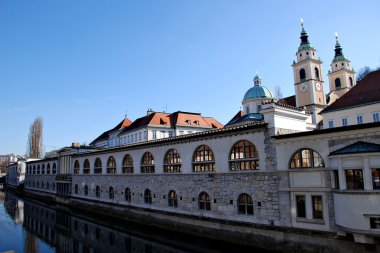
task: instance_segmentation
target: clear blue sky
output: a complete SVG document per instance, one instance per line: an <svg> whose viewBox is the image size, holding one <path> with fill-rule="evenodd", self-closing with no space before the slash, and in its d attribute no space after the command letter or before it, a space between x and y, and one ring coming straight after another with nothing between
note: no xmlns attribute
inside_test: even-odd
<svg viewBox="0 0 380 253"><path fill-rule="evenodd" d="M373 68L380 66L379 0L358 1L208 1L202 0L180 1L169 0L133 1L63 0L59 1L39 0L1 0L0 5L0 85L1 89L0 108L0 154L25 154L29 126L37 116L42 116L44 121L44 141L45 151L69 145L73 142L89 143L101 133L113 127L122 120L126 112L131 121L146 114L147 109L172 112L177 110L199 112L206 116L212 116L224 124L239 110L244 93L252 86L252 80L257 70L263 80L263 84L273 91L276 86L280 86L284 96L294 95L292 64L299 44L300 18L304 19L310 41L324 62L323 69L326 91L328 87L326 75L333 57L335 41L334 33L338 31L344 54L356 70L366 66Z"/></svg>

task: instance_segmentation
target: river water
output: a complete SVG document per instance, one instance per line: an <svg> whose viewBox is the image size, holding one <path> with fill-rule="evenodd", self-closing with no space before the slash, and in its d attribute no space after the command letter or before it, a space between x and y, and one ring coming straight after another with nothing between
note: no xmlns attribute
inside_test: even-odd
<svg viewBox="0 0 380 253"><path fill-rule="evenodd" d="M149 227L144 227L134 224L128 225L127 229L124 224L116 224L111 220L100 219L83 213L75 212L66 207L28 200L16 197L12 192L0 192L0 252L11 250L21 253L48 253L52 252L63 253L91 253L112 252L172 253L179 253L202 252L209 253L224 252L265 252L261 250L240 246L177 234L165 232Z"/></svg>

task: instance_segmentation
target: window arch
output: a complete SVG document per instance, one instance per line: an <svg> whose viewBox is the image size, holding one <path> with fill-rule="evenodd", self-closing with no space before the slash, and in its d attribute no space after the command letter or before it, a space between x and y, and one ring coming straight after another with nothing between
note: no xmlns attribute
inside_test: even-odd
<svg viewBox="0 0 380 253"><path fill-rule="evenodd" d="M168 173L177 172L181 172L181 163L182 161L180 155L177 151L176 149L169 149L165 155L164 162L164 172Z"/></svg>
<svg viewBox="0 0 380 253"><path fill-rule="evenodd" d="M50 174L51 173L50 170L50 163L48 163L47 166L47 172L45 173Z"/></svg>
<svg viewBox="0 0 380 253"><path fill-rule="evenodd" d="M149 189L145 189L144 194L144 203L148 204L152 204L152 195L150 190Z"/></svg>
<svg viewBox="0 0 380 253"><path fill-rule="evenodd" d="M253 201L252 197L249 194L243 193L239 195L238 200L238 213L240 214L253 215Z"/></svg>
<svg viewBox="0 0 380 253"><path fill-rule="evenodd" d="M127 187L125 190L125 199L127 202L131 202L131 192L130 188Z"/></svg>
<svg viewBox="0 0 380 253"><path fill-rule="evenodd" d="M40 166L38 163L37 168L37 174L40 174L41 173Z"/></svg>
<svg viewBox="0 0 380 253"><path fill-rule="evenodd" d="M314 70L315 74L315 78L316 80L320 80L319 70L316 66Z"/></svg>
<svg viewBox="0 0 380 253"><path fill-rule="evenodd" d="M87 196L88 196L89 189L87 185L85 185L84 190L84 195Z"/></svg>
<svg viewBox="0 0 380 253"><path fill-rule="evenodd" d="M88 159L85 159L83 166L83 174L90 174L90 163Z"/></svg>
<svg viewBox="0 0 380 253"><path fill-rule="evenodd" d="M100 195L101 191L99 186L97 185L95 190L95 194L97 198L100 198Z"/></svg>
<svg viewBox="0 0 380 253"><path fill-rule="evenodd" d="M350 87L353 87L353 79L354 78L350 77L349 78Z"/></svg>
<svg viewBox="0 0 380 253"><path fill-rule="evenodd" d="M132 156L130 154L126 154L123 159L122 170L123 170L123 174L132 173L134 172L133 161Z"/></svg>
<svg viewBox="0 0 380 253"><path fill-rule="evenodd" d="M325 167L324 162L321 156L315 151L314 150L305 148L306 149L300 149L295 152L292 157L290 163L290 168L306 168Z"/></svg>
<svg viewBox="0 0 380 253"><path fill-rule="evenodd" d="M74 189L75 194L78 194L78 185L76 183Z"/></svg>
<svg viewBox="0 0 380 253"><path fill-rule="evenodd" d="M45 174L45 164L42 164L42 172L41 170L42 173L40 174Z"/></svg>
<svg viewBox="0 0 380 253"><path fill-rule="evenodd" d="M340 89L341 87L341 82L340 78L336 78L335 81L335 87L336 89Z"/></svg>
<svg viewBox="0 0 380 253"><path fill-rule="evenodd" d="M142 158L141 165L141 173L155 173L155 163L153 155L149 152L145 152Z"/></svg>
<svg viewBox="0 0 380 253"><path fill-rule="evenodd" d="M230 154L230 160L229 162L230 166L230 170L234 171L241 170L254 170L258 169L259 165L259 158L257 150L255 146L249 141L245 140L241 140L241 141L236 142L232 148Z"/></svg>
<svg viewBox="0 0 380 253"><path fill-rule="evenodd" d="M177 195L175 191L174 190L170 190L172 191L169 191L168 198L168 203L170 207L178 207Z"/></svg>
<svg viewBox="0 0 380 253"><path fill-rule="evenodd" d="M200 145L195 151L193 157L193 171L196 172L202 172L207 171L205 172L215 171L215 161L214 154L212 150L209 146L205 145Z"/></svg>
<svg viewBox="0 0 380 253"><path fill-rule="evenodd" d="M54 161L52 168L52 173L55 174L57 173L56 163Z"/></svg>
<svg viewBox="0 0 380 253"><path fill-rule="evenodd" d="M114 199L115 198L115 194L114 189L111 185L111 187L109 187L109 199Z"/></svg>
<svg viewBox="0 0 380 253"><path fill-rule="evenodd" d="M94 165L94 174L102 174L102 162L100 158L96 158Z"/></svg>
<svg viewBox="0 0 380 253"><path fill-rule="evenodd" d="M116 174L116 161L114 157L112 156L111 155L108 159L107 164L107 174Z"/></svg>
<svg viewBox="0 0 380 253"><path fill-rule="evenodd" d="M199 195L198 199L199 207L200 210L211 210L211 201L208 193L206 192L201 192Z"/></svg>
<svg viewBox="0 0 380 253"><path fill-rule="evenodd" d="M74 164L74 174L79 174L80 169L80 165L78 160L76 160Z"/></svg>
<svg viewBox="0 0 380 253"><path fill-rule="evenodd" d="M305 80L306 78L306 73L305 69L301 68L303 69L300 69L299 73L300 79L301 82Z"/></svg>

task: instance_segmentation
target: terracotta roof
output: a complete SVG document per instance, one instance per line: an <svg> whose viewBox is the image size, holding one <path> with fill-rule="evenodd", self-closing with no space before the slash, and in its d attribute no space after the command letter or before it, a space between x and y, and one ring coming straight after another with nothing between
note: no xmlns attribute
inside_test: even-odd
<svg viewBox="0 0 380 253"><path fill-rule="evenodd" d="M108 140L109 136L109 135L111 132L119 130L127 127L131 125L133 123L128 118L124 118L122 121L113 128L109 130L104 132L89 144L92 145L94 145L92 144L99 141Z"/></svg>
<svg viewBox="0 0 380 253"><path fill-rule="evenodd" d="M375 103L380 103L380 70L378 70L370 73L363 79L360 81L346 93L340 98L324 109L320 114L332 111L341 110L349 108L354 107Z"/></svg>
<svg viewBox="0 0 380 253"><path fill-rule="evenodd" d="M279 99L278 103L281 104L290 105L288 106L296 107L296 96L294 95L292 96L287 97L280 99Z"/></svg>
<svg viewBox="0 0 380 253"><path fill-rule="evenodd" d="M169 127L182 126L190 126L204 128L223 128L223 125L213 118L209 117L204 117L199 113L195 113L178 111L171 114L166 113L162 112L153 112L143 117L137 119L131 124L122 131L121 134L141 127L150 126L165 126Z"/></svg>

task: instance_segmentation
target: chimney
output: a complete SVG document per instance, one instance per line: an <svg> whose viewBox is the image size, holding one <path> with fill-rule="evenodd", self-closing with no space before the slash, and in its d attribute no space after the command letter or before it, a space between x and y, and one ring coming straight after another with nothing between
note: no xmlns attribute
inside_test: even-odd
<svg viewBox="0 0 380 253"><path fill-rule="evenodd" d="M79 144L81 143L75 142L72 143L72 148L80 148L81 145Z"/></svg>
<svg viewBox="0 0 380 253"><path fill-rule="evenodd" d="M147 115L149 115L155 112L150 108L147 110Z"/></svg>

